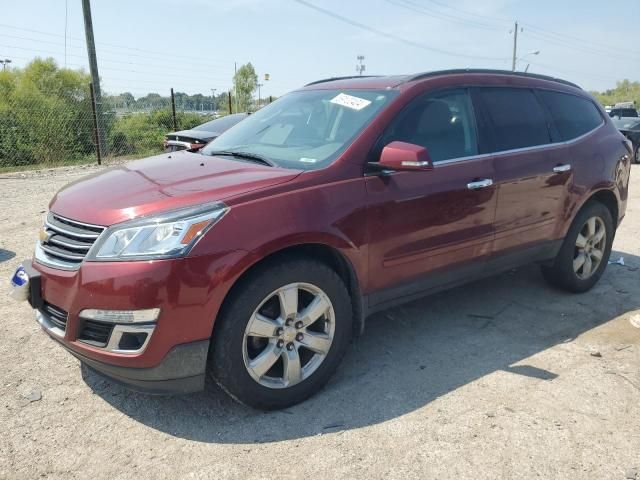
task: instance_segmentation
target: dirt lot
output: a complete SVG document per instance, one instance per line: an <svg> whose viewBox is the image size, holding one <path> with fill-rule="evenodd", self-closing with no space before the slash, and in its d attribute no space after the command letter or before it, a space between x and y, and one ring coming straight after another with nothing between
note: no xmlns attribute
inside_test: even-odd
<svg viewBox="0 0 640 480"><path fill-rule="evenodd" d="M365 336L354 343L337 375L317 397L286 411L262 413L235 404L214 386L206 393L180 397L152 397L132 393L80 368L79 363L39 329L29 308L10 299L0 301L0 317L4 325L0 339L0 478L288 478L563 478L616 479L635 478L640 465L640 329L633 326L632 317L640 313L640 166L634 166L630 205L615 242L612 260L623 256L625 265L610 265L598 286L583 296L560 293L545 285L536 266L528 267L376 315L368 320ZM86 167L0 177L0 280L8 277L19 261L30 256L48 199L63 185L96 169Z"/></svg>

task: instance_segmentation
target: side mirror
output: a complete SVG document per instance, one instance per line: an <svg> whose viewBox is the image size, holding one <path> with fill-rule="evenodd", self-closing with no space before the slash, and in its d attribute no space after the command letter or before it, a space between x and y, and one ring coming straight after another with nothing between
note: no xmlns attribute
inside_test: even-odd
<svg viewBox="0 0 640 480"><path fill-rule="evenodd" d="M380 168L398 171L424 171L433 169L433 163L426 148L418 145L399 141L394 141L384 147L381 154L379 164Z"/></svg>

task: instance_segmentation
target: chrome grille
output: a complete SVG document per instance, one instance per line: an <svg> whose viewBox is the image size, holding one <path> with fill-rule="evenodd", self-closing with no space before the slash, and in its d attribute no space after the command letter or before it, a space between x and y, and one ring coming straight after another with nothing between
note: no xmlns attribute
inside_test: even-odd
<svg viewBox="0 0 640 480"><path fill-rule="evenodd" d="M60 260L69 265L79 265L85 257L93 244L106 227L82 223L59 216L49 211L44 226L46 234L46 238L40 241L40 246L45 255L53 260Z"/></svg>
<svg viewBox="0 0 640 480"><path fill-rule="evenodd" d="M46 302L42 305L41 310L46 316L47 314L48 319L54 326L63 331L65 330L68 317L68 313L60 308Z"/></svg>

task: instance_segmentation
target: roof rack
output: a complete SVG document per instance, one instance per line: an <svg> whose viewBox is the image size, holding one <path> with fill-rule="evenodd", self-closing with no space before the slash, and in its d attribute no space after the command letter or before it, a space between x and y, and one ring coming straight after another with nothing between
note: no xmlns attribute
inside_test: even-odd
<svg viewBox="0 0 640 480"><path fill-rule="evenodd" d="M445 70L426 72L407 77L404 82L412 81L435 76L453 74L461 74L465 73L480 74L491 74L517 76L529 78L533 78L555 82L581 89L578 85L568 81L554 77L533 73L517 72L504 70L482 69L452 69L448 70Z"/></svg>
<svg viewBox="0 0 640 480"><path fill-rule="evenodd" d="M332 81L336 81L343 80L359 78L368 78L377 77L374 75L351 75L353 76L349 76L333 77L314 81L305 85L305 86L309 86L317 84L324 83Z"/></svg>

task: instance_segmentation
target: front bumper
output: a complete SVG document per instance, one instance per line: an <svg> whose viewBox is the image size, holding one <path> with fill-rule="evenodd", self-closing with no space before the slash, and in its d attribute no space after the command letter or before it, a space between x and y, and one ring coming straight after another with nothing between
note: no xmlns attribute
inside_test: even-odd
<svg viewBox="0 0 640 480"><path fill-rule="evenodd" d="M209 344L209 340L203 340L173 347L159 365L149 368L132 368L116 366L97 361L67 348L68 351L91 369L113 381L136 391L151 394L182 394L203 391L205 382L205 368Z"/></svg>
<svg viewBox="0 0 640 480"><path fill-rule="evenodd" d="M103 376L137 391L153 394L164 394L187 393L201 391L204 387L207 355L209 346L209 340L203 340L177 345L171 348L158 365L147 368L139 368L114 365L97 360L71 348L64 340L66 335L65 328L53 319L43 307L45 303L41 291L42 275L34 269L30 261L24 261L23 266L30 279L28 300L36 310L36 319L46 333L64 347L84 364Z"/></svg>
<svg viewBox="0 0 640 480"><path fill-rule="evenodd" d="M23 265L33 280L30 284L30 303L38 312L38 320L45 332L88 366L103 374L135 389L153 393L188 392L202 389L209 342L217 312L232 282L228 269L244 252L228 251L223 254L170 260L137 262L84 262L78 270L70 271L55 269L37 262L24 261ZM159 307L160 313L149 341L141 351L133 354L96 347L80 340L84 321L78 314L85 309L126 310L141 310ZM53 305L66 314L66 325L46 310Z"/></svg>

